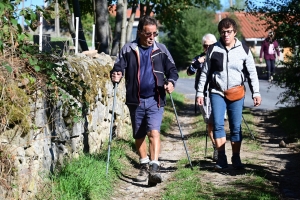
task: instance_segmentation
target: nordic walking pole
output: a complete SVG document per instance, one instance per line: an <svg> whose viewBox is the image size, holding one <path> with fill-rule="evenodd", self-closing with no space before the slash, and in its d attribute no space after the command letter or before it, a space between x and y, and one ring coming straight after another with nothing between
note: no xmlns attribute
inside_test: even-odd
<svg viewBox="0 0 300 200"><path fill-rule="evenodd" d="M206 138L205 153L205 158L207 155L207 143L208 133L208 129L209 117L210 117L208 113L208 106L210 102L209 101L209 97L208 99L209 93L208 89L206 92L207 98L203 98L205 99L204 103L205 101L205 109L206 107L205 112L205 116L206 120L205 118L206 126Z"/></svg>
<svg viewBox="0 0 300 200"><path fill-rule="evenodd" d="M207 145L208 131L208 124L206 124L206 139L205 152L205 158L207 155Z"/></svg>
<svg viewBox="0 0 300 200"><path fill-rule="evenodd" d="M107 161L106 172L106 176L108 173L109 164L110 158L110 153L111 145L112 137L112 133L114 118L114 109L116 101L116 96L118 83L115 82L114 85L114 94L113 101L112 114L111 118L110 133L109 137L108 152Z"/></svg>
<svg viewBox="0 0 300 200"><path fill-rule="evenodd" d="M192 170L193 170L193 168L189 155L187 150L186 143L185 143L183 134L181 130L181 127L179 123L177 114L173 99L171 93L169 93L169 94L172 104L175 114L179 129L182 139L184 146L188 159L190 165Z"/></svg>
<svg viewBox="0 0 300 200"><path fill-rule="evenodd" d="M196 115L197 113L197 107L198 109L197 104L197 90L196 92L195 98L195 102L194 109Z"/></svg>
<svg viewBox="0 0 300 200"><path fill-rule="evenodd" d="M244 122L246 125L248 129L253 140L255 140L255 138L250 129L243 115L242 116L242 117L244 121Z"/></svg>

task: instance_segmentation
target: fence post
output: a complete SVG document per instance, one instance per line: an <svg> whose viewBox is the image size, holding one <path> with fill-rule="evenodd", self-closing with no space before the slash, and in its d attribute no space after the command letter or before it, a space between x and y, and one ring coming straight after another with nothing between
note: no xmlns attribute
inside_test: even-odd
<svg viewBox="0 0 300 200"><path fill-rule="evenodd" d="M92 27L93 27L92 38L92 49L90 50L95 50L95 24L93 24Z"/></svg>
<svg viewBox="0 0 300 200"><path fill-rule="evenodd" d="M76 31L75 46L75 55L78 54L78 41L79 37L78 39L79 35L79 17L76 17Z"/></svg>
<svg viewBox="0 0 300 200"><path fill-rule="evenodd" d="M39 52L42 52L43 47L42 49L42 43L43 29L43 18L41 15L40 19L39 34Z"/></svg>

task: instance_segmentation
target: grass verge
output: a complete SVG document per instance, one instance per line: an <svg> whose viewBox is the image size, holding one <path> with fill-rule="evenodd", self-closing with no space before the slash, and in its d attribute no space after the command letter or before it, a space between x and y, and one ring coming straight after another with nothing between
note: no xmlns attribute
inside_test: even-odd
<svg viewBox="0 0 300 200"><path fill-rule="evenodd" d="M199 170L199 162L204 157L206 137L206 125L204 122L203 118L200 114L195 117L195 123L193 123L192 131L189 135L188 145L194 165L194 171L187 167L188 162L186 158L180 160L177 164L178 169L162 195L162 199L171 199L175 200L184 199L279 199L276 190L269 180L265 178L266 172L254 170L247 174L244 174L238 178L230 179L226 184L222 184L215 180L206 177L217 177L208 169L203 169ZM252 134L255 138L258 133L255 130L254 118L249 109L245 109L243 112L242 128L244 141L243 146L250 151L259 151L261 148L260 144L252 139ZM207 153L209 156L213 151L210 140L208 137L208 145ZM255 160L247 159L246 162L251 164ZM228 126L226 129L228 133Z"/></svg>
<svg viewBox="0 0 300 200"><path fill-rule="evenodd" d="M120 173L130 167L132 167L129 159L128 152L133 152L134 144L133 140L118 139L112 142L108 175L106 175L107 157L107 146L104 146L100 153L96 154L83 154L78 158L69 160L65 162L66 164L51 177L51 195L51 199L65 200L70 199L108 199L114 190L113 186L117 180ZM167 131L175 119L174 111L172 105L169 94L167 97L167 105L165 108L164 118L162 124L162 131ZM184 96L174 92L172 95L175 106L179 108L183 106ZM40 197L47 195L45 194L39 194Z"/></svg>
<svg viewBox="0 0 300 200"><path fill-rule="evenodd" d="M299 114L300 110L300 106L295 106L297 107L284 108L274 111L275 118L277 122L278 125L283 128L289 139L298 140L300 139L300 128L299 124L300 118Z"/></svg>
<svg viewBox="0 0 300 200"><path fill-rule="evenodd" d="M107 149L105 146L100 154L84 154L75 159L70 160L58 171L52 176L52 183L51 199L58 199L62 200L73 199L108 199L114 190L113 186L122 170L126 169L127 157L126 152L132 151L133 141L127 141L123 139L119 139L113 142L111 146L110 159L108 171L106 175L107 157Z"/></svg>

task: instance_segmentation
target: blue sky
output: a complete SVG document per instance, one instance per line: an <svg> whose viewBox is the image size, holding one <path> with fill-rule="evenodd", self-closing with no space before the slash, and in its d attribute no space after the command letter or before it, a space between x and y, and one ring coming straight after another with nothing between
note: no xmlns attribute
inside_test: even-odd
<svg viewBox="0 0 300 200"><path fill-rule="evenodd" d="M43 6L44 4L44 0L25 0L24 5L25 7L29 7L30 5L34 5ZM22 6L22 2L20 5Z"/></svg>

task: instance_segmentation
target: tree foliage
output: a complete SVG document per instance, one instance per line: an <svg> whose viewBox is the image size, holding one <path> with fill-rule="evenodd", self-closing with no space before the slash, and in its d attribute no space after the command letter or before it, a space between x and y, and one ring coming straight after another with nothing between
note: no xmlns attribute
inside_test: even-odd
<svg viewBox="0 0 300 200"><path fill-rule="evenodd" d="M172 55L176 64L177 68L182 68L187 66L195 56L203 52L202 41L202 37L207 33L213 33L218 39L217 23L215 20L215 14L213 11L201 9L193 8L183 12L183 17L182 22L172 29L162 41L162 42L166 44Z"/></svg>
<svg viewBox="0 0 300 200"><path fill-rule="evenodd" d="M143 0L145 1L141 1L141 4L146 6L146 13L144 14L150 14L150 11L152 11L156 14L156 18L162 23L167 30L171 30L174 26L176 26L182 22L185 12L193 8L206 8L210 7L212 9L220 9L221 5L219 0L153 0L149 1L147 0Z"/></svg>
<svg viewBox="0 0 300 200"><path fill-rule="evenodd" d="M264 21L267 26L267 30L274 30L277 39L281 47L287 48L290 50L290 54L282 63L284 67L281 73L276 75L276 81L273 81L275 85L286 88L286 91L280 95L280 103L288 103L292 105L300 105L300 61L299 63L300 55L299 49L300 39L300 5L298 0L271 0L267 1L262 5L257 5L255 0L246 0L247 7L247 11L251 14L258 17L259 19Z"/></svg>

